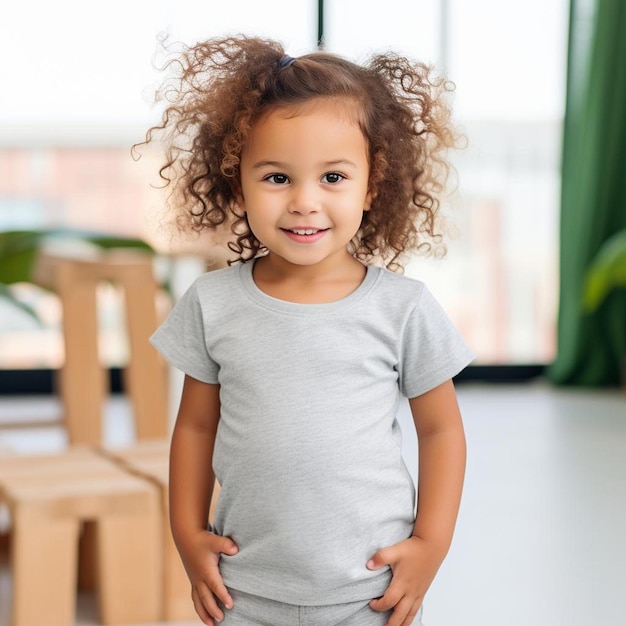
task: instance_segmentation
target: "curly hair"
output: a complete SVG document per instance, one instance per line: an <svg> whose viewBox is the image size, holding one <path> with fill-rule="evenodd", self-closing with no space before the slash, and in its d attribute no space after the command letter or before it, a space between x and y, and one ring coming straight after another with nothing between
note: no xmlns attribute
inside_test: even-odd
<svg viewBox="0 0 626 626"><path fill-rule="evenodd" d="M285 64L285 52L280 42L242 35L205 41L183 49L164 66L173 72L157 93L168 103L160 123L148 129L143 145L163 136L165 143L165 163L159 171L166 187L171 186L168 203L179 211L178 227L196 230L231 228L229 247L243 262L266 250L249 229L245 215L237 207L241 154L254 123L273 107L296 106L314 98L341 97L357 103L359 124L367 143L370 169L368 186L372 196L371 210L365 212L351 252L364 263L378 258L388 267L401 270L403 257L413 251L446 253L437 221L440 204L438 196L444 189L450 168L444 153L457 142L445 96L455 87L443 78L433 76L432 68L394 53L375 54L362 66L334 54L319 51L303 55Z"/></svg>

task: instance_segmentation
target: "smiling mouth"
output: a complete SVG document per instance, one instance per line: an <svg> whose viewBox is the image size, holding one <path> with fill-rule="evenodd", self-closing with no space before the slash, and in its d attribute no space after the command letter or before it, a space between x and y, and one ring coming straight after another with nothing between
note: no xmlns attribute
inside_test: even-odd
<svg viewBox="0 0 626 626"><path fill-rule="evenodd" d="M323 238L325 234L329 229L327 228L282 228L282 230L288 238L297 243L306 244L314 243Z"/></svg>
<svg viewBox="0 0 626 626"><path fill-rule="evenodd" d="M315 234L320 231L325 229L314 228L310 228L302 229L297 228L299 229L283 229L299 235L310 235Z"/></svg>
<svg viewBox="0 0 626 626"><path fill-rule="evenodd" d="M282 230L288 233L292 233L296 235L303 236L308 236L317 234L323 232L328 229L314 228L309 228L303 229L305 228L299 229L301 228L291 229L283 228Z"/></svg>

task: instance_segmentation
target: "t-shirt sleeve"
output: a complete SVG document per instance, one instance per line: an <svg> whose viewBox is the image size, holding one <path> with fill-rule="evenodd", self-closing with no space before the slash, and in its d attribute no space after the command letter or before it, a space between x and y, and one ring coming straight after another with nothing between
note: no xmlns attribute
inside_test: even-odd
<svg viewBox="0 0 626 626"><path fill-rule="evenodd" d="M402 337L402 348L399 376L399 383L402 394L409 398L415 397L423 394L455 376L473 360L474 356L440 305L425 286L417 303L408 317Z"/></svg>
<svg viewBox="0 0 626 626"><path fill-rule="evenodd" d="M172 365L186 374L200 381L214 384L218 382L219 365L209 356L205 337L206 325L195 282L180 298L164 321L150 338L150 342L165 358Z"/></svg>

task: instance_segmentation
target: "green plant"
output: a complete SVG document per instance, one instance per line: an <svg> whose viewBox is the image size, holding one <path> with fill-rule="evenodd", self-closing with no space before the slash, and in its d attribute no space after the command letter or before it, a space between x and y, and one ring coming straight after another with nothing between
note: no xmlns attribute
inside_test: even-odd
<svg viewBox="0 0 626 626"><path fill-rule="evenodd" d="M0 232L0 297L38 320L37 312L26 303L21 301L14 294L12 286L18 283L33 283L35 265L39 252L47 245L58 247L62 244L69 246L72 242L92 245L100 249L127 248L142 250L155 254L153 248L142 239L67 228L55 229L17 230Z"/></svg>
<svg viewBox="0 0 626 626"><path fill-rule="evenodd" d="M583 308L585 312L590 313L596 311L609 294L614 290L626 286L626 230L621 230L616 233L606 240L595 256L585 276L583 291Z"/></svg>

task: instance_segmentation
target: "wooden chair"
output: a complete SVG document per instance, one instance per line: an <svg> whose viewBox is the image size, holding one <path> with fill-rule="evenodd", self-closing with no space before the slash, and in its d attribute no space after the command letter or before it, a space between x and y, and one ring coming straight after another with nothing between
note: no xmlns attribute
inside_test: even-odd
<svg viewBox="0 0 626 626"><path fill-rule="evenodd" d="M79 542L82 526L89 521L96 528L95 537L98 593L101 621L105 624L124 624L155 621L161 618L160 599L162 523L160 494L153 484L121 469L119 465L88 449L79 447L54 455L9 455L0 458L0 500L8 506L12 522L10 549L13 594L12 609L12 626L32 626L36 624L74 625Z"/></svg>
<svg viewBox="0 0 626 626"><path fill-rule="evenodd" d="M65 357L60 373L60 390L64 408L69 444L99 444L102 440L102 412L107 389L105 370L101 363L98 347L98 321L96 291L99 284L109 281L123 288L129 350L129 363L125 370L124 385L133 410L136 438L140 440L166 438L169 430L166 373L165 362L147 340L159 323L156 302L158 286L154 276L152 255L120 249L99 253L89 257L66 256L56 253L43 253L38 260L36 278L38 284L54 291L59 297L62 307L62 322Z"/></svg>
<svg viewBox="0 0 626 626"><path fill-rule="evenodd" d="M161 491L154 483L84 446L102 443L102 411L108 387L98 348L97 286L106 280L123 288L130 357L123 384L130 398L137 440L161 440L166 446L169 432L165 363L147 340L159 323L156 301L158 287L153 273L152 256L134 251L118 250L78 257L57 253L43 254L38 261L37 282L57 293L62 304L65 359L59 375L69 449L57 455L0 455L0 500L8 508L11 525L9 539L13 585L13 626L30 626L41 623L68 626L73 624L80 561L83 580L92 582L98 592L101 621L107 625L163 620L161 601L164 523Z"/></svg>

